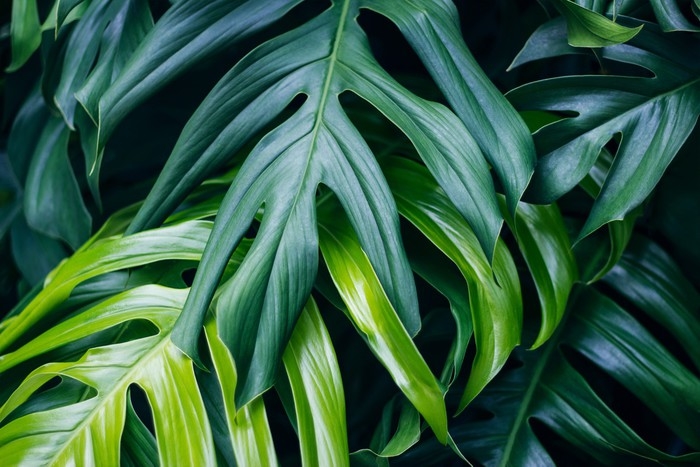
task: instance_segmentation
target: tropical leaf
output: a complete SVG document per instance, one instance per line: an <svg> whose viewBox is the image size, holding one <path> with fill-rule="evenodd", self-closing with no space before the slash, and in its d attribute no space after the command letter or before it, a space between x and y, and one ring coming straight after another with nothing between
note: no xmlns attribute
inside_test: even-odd
<svg viewBox="0 0 700 467"><path fill-rule="evenodd" d="M534 205L520 202L515 218L506 215L506 221L515 235L519 247L528 266L536 287L541 307L542 325L532 346L533 350L545 343L555 332L564 314L571 291L577 278L576 261L572 251L569 237L563 219L556 205Z"/></svg>
<svg viewBox="0 0 700 467"><path fill-rule="evenodd" d="M650 4L654 14L659 24L664 31L684 31L697 32L700 28L698 24L700 18L698 15L698 4L697 0L693 0L693 2L687 2L675 0L650 0ZM638 6L634 0L615 1L617 5L617 14L628 15L633 12ZM690 11L691 8L696 17L689 19L682 11ZM693 4L689 9L688 3Z"/></svg>
<svg viewBox="0 0 700 467"><path fill-rule="evenodd" d="M41 27L38 9L36 0L13 0L12 5L12 18L11 27L12 49L12 62L6 71L14 71L21 67L39 47L41 43Z"/></svg>
<svg viewBox="0 0 700 467"><path fill-rule="evenodd" d="M198 260L201 256L204 245L211 231L211 221L192 221L154 231L145 232L128 237L117 236L105 238L85 247L56 268L47 279L44 287L31 302L20 313L7 319L0 335L0 349L5 350L30 329L53 312L57 306L67 299L73 289L82 282L105 273L167 259ZM57 319L58 315L51 318Z"/></svg>
<svg viewBox="0 0 700 467"><path fill-rule="evenodd" d="M348 447L343 386L334 350L329 336L315 302L311 299L302 312L283 356L284 364L294 398L296 419L303 465L350 465Z"/></svg>
<svg viewBox="0 0 700 467"><path fill-rule="evenodd" d="M585 7L571 0L554 0L554 4L566 20L569 46L578 47L604 47L623 43L628 41L638 34L642 27L641 25L633 28L623 26L607 18L599 13Z"/></svg>
<svg viewBox="0 0 700 467"><path fill-rule="evenodd" d="M208 319L205 327L207 340L222 393L227 427L236 461L240 465L250 465L258 463L265 465L273 466L278 464L271 433L262 397L257 398L245 406L237 410L233 396L237 382L235 363L226 347L218 336L215 319Z"/></svg>
<svg viewBox="0 0 700 467"><path fill-rule="evenodd" d="M540 159L530 189L533 201L550 203L569 191L586 176L603 148L617 133L622 135L614 160L603 185L578 238L583 238L610 221L621 219L647 197L695 125L700 111L700 81L698 77L698 56L695 41L687 37L674 39L664 36L650 24L629 43L604 49L604 58L635 64L655 73L653 78L610 76L583 76L556 78L525 85L509 93L509 98L520 110L543 110L558 113L572 112L576 115L543 127L534 136Z"/></svg>
<svg viewBox="0 0 700 467"><path fill-rule="evenodd" d="M459 268L469 288L469 307L477 351L467 387L460 403L460 408L464 408L499 371L513 348L520 342L522 326L522 307L519 282L513 261L504 243L497 243L492 269L487 258L480 250L477 239L470 229L423 167L406 159L395 158L384 168L401 213L452 260ZM459 310L462 314L468 310Z"/></svg>
<svg viewBox="0 0 700 467"><path fill-rule="evenodd" d="M590 286L580 290L559 330L546 345L536 351L514 353L513 368L503 371L465 411L465 419L450 431L464 454L486 465L553 465L552 443L541 436L542 430L534 430L535 421L548 427L560 437L568 454L567 461L609 465L659 463L694 465L700 458L697 425L700 379L623 307ZM700 321L696 308L685 308L695 302L698 292L682 280L678 286L652 282L659 277L658 272L670 273L669 279L677 276L678 269L657 247L647 241L625 256L609 276L609 282L635 300L657 319L657 323L672 334L689 354L697 354L696 344L691 343L685 323L696 327ZM628 424L627 415L616 413L614 401L605 393L599 393L601 386L579 362L581 357L608 376L613 378L643 404L644 410L655 413L665 428L688 444L691 449L682 455L670 446L666 451L650 444ZM422 458L420 447L403 460L420 463ZM652 304L662 297L670 303L657 312ZM686 299L683 292L690 292L692 298Z"/></svg>
<svg viewBox="0 0 700 467"><path fill-rule="evenodd" d="M45 364L31 373L0 409L0 419L4 419L45 384L56 377L77 380L95 391L94 395L73 404L27 415L11 421L0 429L0 452L6 461L16 464L64 465L68 463L119 464L120 440L125 421L128 389L133 384L140 386L145 392L152 407L160 464L172 464L181 462L212 464L214 460L213 444L205 410L196 382L192 363L169 340L169 331L181 309L187 290L166 289L158 286L148 286L128 291L58 325L16 351L3 355L0 364L0 373L27 359L114 325L136 319L147 319L159 327L158 334L127 342L92 348L77 362Z"/></svg>
<svg viewBox="0 0 700 467"><path fill-rule="evenodd" d="M422 357L392 306L358 240L354 235L347 219L340 218L334 211L335 203L328 201L322 206L323 210L320 214L320 247L334 283L347 307L347 314L366 341L372 351L390 373L394 381L407 398L426 420L440 442L447 443L447 415L441 386Z"/></svg>
<svg viewBox="0 0 700 467"><path fill-rule="evenodd" d="M339 197L389 298L411 334L418 328L416 300L410 269L401 248L396 209L371 152L346 115L337 96L349 89L383 113L407 136L464 218L470 222L482 248L490 258L502 220L488 166L475 140L458 117L443 106L420 99L400 86L373 58L366 37L355 19L363 3L347 0L336 4L310 21L255 48L222 79L191 118L150 195L129 229L130 233L157 225L204 177L236 154L250 138L280 115L298 93L307 96L300 108L261 139L245 160L218 213L216 225L175 335L175 342L196 359L197 330L214 295L224 264L263 205L262 220L252 250L239 272L224 289L217 314L221 336L234 355L242 383L238 389L241 403L250 400L270 386L283 350L301 308L306 301L316 275L317 249L314 200L319 183L328 187ZM459 144L447 135L460 134ZM141 48L150 47L148 39Z"/></svg>

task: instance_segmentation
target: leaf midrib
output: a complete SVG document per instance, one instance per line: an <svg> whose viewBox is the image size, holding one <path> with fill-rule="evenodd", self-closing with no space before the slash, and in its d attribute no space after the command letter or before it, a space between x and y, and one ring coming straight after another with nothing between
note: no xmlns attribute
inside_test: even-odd
<svg viewBox="0 0 700 467"><path fill-rule="evenodd" d="M499 467L506 467L510 464L510 460L517 436L521 429L533 398L535 390L540 383L541 376L549 360L551 353L557 346L558 335L564 327L568 315L565 314L560 323L555 334L551 336L542 356L538 360L535 369L530 378L530 382L521 400L517 414L507 438L507 442L503 450L503 454L499 463Z"/></svg>
<svg viewBox="0 0 700 467"><path fill-rule="evenodd" d="M73 430L71 435L66 441L63 446L55 455L51 457L50 466L68 449L72 446L76 438L80 436L89 427L95 416L99 415L99 411L110 401L114 400L114 397L119 395L123 388L124 393L128 388L128 386L136 382L141 371L140 367L143 362L149 361L163 351L169 340L172 329L168 332L161 331L159 334L147 337L145 339L159 340L138 359L115 385L112 389L103 393L98 388L94 388L99 393L94 397L98 400L95 406L77 427ZM124 381L129 382L124 388Z"/></svg>
<svg viewBox="0 0 700 467"><path fill-rule="evenodd" d="M337 29L333 41L333 46L328 57L328 66L316 113L314 124L309 136L310 142L303 174L301 180L305 180L309 172L320 130L323 125L323 120L329 96L335 68L338 58L338 53L350 4L350 0L344 0L340 14ZM303 183L301 183L291 203L292 208L297 205L300 196L302 192ZM291 209L290 214L285 222L285 230L291 216Z"/></svg>
<svg viewBox="0 0 700 467"><path fill-rule="evenodd" d="M687 82L681 86L675 87L667 91L644 100L639 104L628 109L623 112L605 120L591 128L570 139L547 153L543 158L561 150L573 142L586 137L597 130L618 120L624 120L628 119L630 114L641 111L647 106L680 92L689 87L700 84L700 76ZM580 115L571 119L560 120L564 123L568 120L575 121ZM550 127L558 122L552 124L546 125L542 128ZM646 78L649 79L657 79L655 78Z"/></svg>

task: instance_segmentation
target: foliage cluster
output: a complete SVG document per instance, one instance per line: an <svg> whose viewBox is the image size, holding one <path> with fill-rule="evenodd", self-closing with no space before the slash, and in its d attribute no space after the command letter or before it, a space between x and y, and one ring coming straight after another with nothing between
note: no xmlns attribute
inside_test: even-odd
<svg viewBox="0 0 700 467"><path fill-rule="evenodd" d="M474 2L443 0L13 0L11 11L2 11L3 120L0 153L0 458L10 465L350 465L423 465L471 462L480 465L627 465L700 463L700 228L696 122L700 113L700 2L696 0L573 0Z"/></svg>

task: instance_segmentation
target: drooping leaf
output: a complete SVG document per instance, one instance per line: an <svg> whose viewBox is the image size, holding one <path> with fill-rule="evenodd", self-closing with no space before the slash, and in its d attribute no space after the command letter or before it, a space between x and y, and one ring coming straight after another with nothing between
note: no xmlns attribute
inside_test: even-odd
<svg viewBox="0 0 700 467"><path fill-rule="evenodd" d="M63 46L65 50L62 61L55 71L61 75L52 99L68 125L73 129L75 122L75 113L78 102L75 95L77 91L88 85L88 94L95 85L94 80L102 80L100 91L104 91L112 80L112 76L105 76L106 72L111 74L113 67L117 73L136 45L152 25L152 21L148 4L145 0L119 0L113 1L95 0L90 2L89 6ZM92 116L97 119L96 102L99 96L91 97L86 106L89 111L93 111ZM123 49L120 56L116 53L119 48ZM92 81L87 83L89 75Z"/></svg>
<svg viewBox="0 0 700 467"><path fill-rule="evenodd" d="M449 356L446 360L440 380L446 387L450 387L460 373L473 331L469 300L469 295L465 280L456 267L441 251L421 235L413 235L406 239L407 250L413 270L431 285L449 301L452 315L456 326L456 330Z"/></svg>
<svg viewBox="0 0 700 467"><path fill-rule="evenodd" d="M236 406L234 398L235 389L237 385L237 375L235 363L232 358L230 352L218 336L215 319L209 319L205 325L207 340L218 379L221 386L226 420L236 462L240 465L250 465L257 464L269 466L278 465L276 454L262 396L255 399L239 409Z"/></svg>
<svg viewBox="0 0 700 467"><path fill-rule="evenodd" d="M54 22L56 36L63 25L68 22L71 18L77 15L83 16L82 15L90 2L86 0L57 0L54 6L55 17Z"/></svg>
<svg viewBox="0 0 700 467"><path fill-rule="evenodd" d="M222 336L240 367L240 401L248 400L268 388L276 372L276 359L270 357L281 354L299 312L309 294L316 274L317 247L314 205L318 184L323 184L335 193L350 219L388 295L410 333L418 329L414 286L398 235L398 221L395 206L372 153L344 113L337 96L348 89L376 107L406 135L464 217L468 219L484 251L490 256L502 221L488 167L476 143L459 119L446 108L419 98L401 87L373 58L364 33L355 20L360 3L348 0L338 3L305 24L258 47L221 80L190 120L146 203L130 228L130 233L156 224L214 168L219 167L286 107L297 93L308 98L291 117L264 136L246 159L218 213L216 226L176 334L176 341L189 355L196 356L197 329L213 296L223 264L263 205L262 222L250 254L236 277L225 287L217 314ZM255 374L247 375L251 366L256 368ZM451 135L460 134L459 142Z"/></svg>
<svg viewBox="0 0 700 467"><path fill-rule="evenodd" d="M406 397L426 420L441 443L447 442L447 415L440 384L432 373L401 322L381 286L380 282L358 240L354 235L348 221L333 212L333 205L330 201L322 206L323 210L320 214L320 248L333 280L347 308L348 315L357 329L366 340L370 348L385 367Z"/></svg>
<svg viewBox="0 0 700 467"><path fill-rule="evenodd" d="M404 399L393 398L384 408L380 422L374 432L369 449L364 449L354 452L351 457L353 465L389 466L389 458L399 456L419 441L421 432L420 427L420 415L413 406ZM395 417L395 411L399 412L395 427L392 422Z"/></svg>
<svg viewBox="0 0 700 467"><path fill-rule="evenodd" d="M588 218L579 235L581 239L608 222L621 219L647 197L693 128L700 113L700 80L697 73L700 62L695 40L688 37L672 38L664 36L650 24L628 44L603 49L605 58L639 65L655 73L655 78L611 76L578 76L545 80L520 87L507 95L517 108L523 110L543 110L555 112L574 112L578 115L543 127L534 136L540 159L530 187L531 199L541 203L551 203L573 188L589 172L601 150L616 134L621 133L622 137L612 165Z"/></svg>
<svg viewBox="0 0 700 467"><path fill-rule="evenodd" d="M169 331L181 309L187 291L148 286L126 292L58 325L16 351L2 356L0 363L2 371L21 361L118 323L133 319L149 319L160 328L159 334L123 343L92 348L77 362L49 363L32 372L0 409L0 419L4 418L48 381L57 376L77 380L96 391L95 395L77 403L42 412L36 412L14 420L0 429L0 453L7 462L45 465L82 464L118 464L122 431L124 426L128 389L131 384L138 384L144 391L152 407L160 464L212 464L214 460L213 446L208 421L195 379L192 362L179 352L169 339Z"/></svg>
<svg viewBox="0 0 700 467"><path fill-rule="evenodd" d="M11 72L20 68L31 56L39 47L41 43L41 27L37 4L37 0L13 0L12 5L11 39L12 49L12 60L7 70Z"/></svg>
<svg viewBox="0 0 700 467"><path fill-rule="evenodd" d="M51 237L65 241L74 250L87 240L91 232L91 217L84 203L77 180L68 156L69 129L60 118L50 116L39 139L29 167L24 194L24 208L29 226Z"/></svg>
<svg viewBox="0 0 700 467"><path fill-rule="evenodd" d="M294 398L297 425L303 465L317 465L350 466L349 458L343 386L334 350L329 336L315 302L311 299L301 314L283 357L284 365Z"/></svg>
<svg viewBox="0 0 700 467"><path fill-rule="evenodd" d="M98 18L106 16L107 24L97 24L102 27L93 32L89 30L81 36L75 31L69 48L82 52L81 42L97 43L97 37L101 36L100 54L94 65L91 59L88 65L93 67L88 76L85 71L78 73L75 66L71 66L69 59L71 55L66 58L61 83L69 82L70 89L66 86L58 87L56 99L64 114L78 128L81 135L81 143L85 158L88 183L94 198L101 204L98 186L102 156L98 157L97 144L98 133L97 122L99 118L99 100L108 87L113 82L144 36L153 26L153 20L147 2L140 0L126 0L121 2L112 2L102 16L99 9L95 14ZM76 110L76 100L85 108ZM82 20L81 26L88 20ZM71 78L66 80L66 74ZM83 58L80 63L85 63Z"/></svg>
<svg viewBox="0 0 700 467"><path fill-rule="evenodd" d="M604 47L626 42L633 38L642 29L641 25L632 28L626 27L607 18L599 13L586 8L571 0L554 0L554 4L566 19L569 46L578 47Z"/></svg>
<svg viewBox="0 0 700 467"><path fill-rule="evenodd" d="M384 168L401 213L452 260L459 268L469 287L469 307L477 351L467 387L460 402L460 409L464 408L500 370L514 347L520 343L522 324L522 304L519 281L512 258L502 242L497 243L492 269L488 260L481 250L474 234L425 169L416 163L405 159L393 158Z"/></svg>
<svg viewBox="0 0 700 467"><path fill-rule="evenodd" d="M576 244L574 252L578 260L580 275L580 280L590 284L605 276L621 258L632 236L635 223L642 211L642 205L627 213L623 219L611 221L602 229L607 231L607 235L601 231L595 233L583 239ZM604 148L589 173L579 184L584 191L595 199L598 195L613 162L612 155Z"/></svg>
<svg viewBox="0 0 700 467"><path fill-rule="evenodd" d="M555 331L564 314L571 291L577 278L577 269L568 234L562 217L556 205L537 205L520 203L514 219L506 215L506 220L512 230L535 283L540 302L542 321L538 335L531 348L536 349L549 339Z"/></svg>

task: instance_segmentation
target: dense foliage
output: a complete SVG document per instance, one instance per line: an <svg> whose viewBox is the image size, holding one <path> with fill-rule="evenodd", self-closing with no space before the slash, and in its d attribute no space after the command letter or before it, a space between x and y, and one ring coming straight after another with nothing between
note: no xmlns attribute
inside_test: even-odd
<svg viewBox="0 0 700 467"><path fill-rule="evenodd" d="M3 113L0 162L0 458L8 465L297 465L446 465L624 465L700 463L700 228L696 122L700 111L700 4L697 0L578 0L459 2L448 0L15 0L2 11Z"/></svg>

